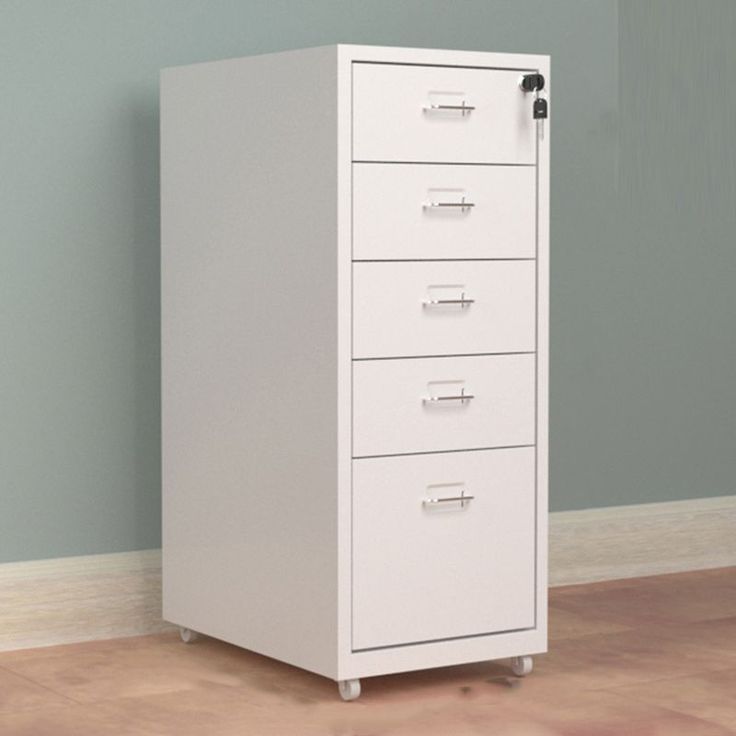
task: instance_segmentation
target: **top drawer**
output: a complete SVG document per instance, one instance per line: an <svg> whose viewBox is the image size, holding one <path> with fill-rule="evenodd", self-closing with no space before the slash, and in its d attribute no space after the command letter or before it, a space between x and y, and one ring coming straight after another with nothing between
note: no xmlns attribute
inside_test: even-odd
<svg viewBox="0 0 736 736"><path fill-rule="evenodd" d="M353 159L357 161L374 161L536 164L535 127L532 117L532 99L519 88L520 71L450 67L415 66L386 64L354 63L353 68Z"/></svg>

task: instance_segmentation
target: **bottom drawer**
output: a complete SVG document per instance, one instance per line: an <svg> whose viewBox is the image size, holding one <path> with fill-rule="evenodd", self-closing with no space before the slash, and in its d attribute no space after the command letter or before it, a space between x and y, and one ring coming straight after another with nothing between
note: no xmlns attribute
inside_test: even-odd
<svg viewBox="0 0 736 736"><path fill-rule="evenodd" d="M535 447L528 447L417 456L357 459L353 461L353 649L357 650L531 628L535 626Z"/></svg>

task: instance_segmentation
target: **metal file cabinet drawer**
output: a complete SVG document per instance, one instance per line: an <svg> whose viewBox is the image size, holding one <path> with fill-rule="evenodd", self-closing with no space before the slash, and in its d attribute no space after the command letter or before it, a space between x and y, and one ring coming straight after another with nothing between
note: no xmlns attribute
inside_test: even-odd
<svg viewBox="0 0 736 736"><path fill-rule="evenodd" d="M452 355L535 351L535 263L531 261L444 261L440 262L414 262L354 263L353 269L353 358Z"/></svg>
<svg viewBox="0 0 736 736"><path fill-rule="evenodd" d="M534 258L536 253L536 171L534 167L519 166L417 165L364 163L353 165L353 259L360 260Z"/></svg>
<svg viewBox="0 0 736 736"><path fill-rule="evenodd" d="M535 358L533 354L353 361L353 456L357 457L534 444Z"/></svg>
<svg viewBox="0 0 736 736"><path fill-rule="evenodd" d="M530 628L534 626L535 461L533 447L433 455L353 460L353 646L356 650Z"/></svg>
<svg viewBox="0 0 736 736"><path fill-rule="evenodd" d="M353 67L353 161L447 162L454 163L534 164L536 160L535 122L531 117L528 98L519 87L521 72L514 70L478 69L454 67L355 63Z"/></svg>

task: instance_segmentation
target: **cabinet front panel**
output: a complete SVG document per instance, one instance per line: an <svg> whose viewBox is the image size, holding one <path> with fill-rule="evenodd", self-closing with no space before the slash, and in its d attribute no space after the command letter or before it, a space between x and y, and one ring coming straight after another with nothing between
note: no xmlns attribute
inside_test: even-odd
<svg viewBox="0 0 736 736"><path fill-rule="evenodd" d="M435 261L431 262L366 262L353 264L353 354L355 358L367 358L521 352L535 351L535 261Z"/></svg>
<svg viewBox="0 0 736 736"><path fill-rule="evenodd" d="M462 357L399 359L359 361L353 362L353 455L357 457L533 444L535 440L535 355L526 354Z"/></svg>
<svg viewBox="0 0 736 736"><path fill-rule="evenodd" d="M353 164L353 258L357 260L393 260L514 258L533 258L535 254L536 222L536 171L534 167L377 164Z"/></svg>
<svg viewBox="0 0 736 736"><path fill-rule="evenodd" d="M508 449L434 455L367 459L353 461L353 649L363 649L529 628L535 626L534 611L535 460L533 448Z"/></svg>
<svg viewBox="0 0 736 736"><path fill-rule="evenodd" d="M377 161L534 164L536 160L535 141L535 122L532 116L532 97L519 88L521 71L358 63L353 65L353 159L357 161Z"/></svg>

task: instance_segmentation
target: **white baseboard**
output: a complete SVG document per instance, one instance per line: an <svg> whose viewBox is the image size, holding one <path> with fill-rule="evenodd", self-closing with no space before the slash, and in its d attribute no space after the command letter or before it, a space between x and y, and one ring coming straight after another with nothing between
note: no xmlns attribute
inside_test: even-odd
<svg viewBox="0 0 736 736"><path fill-rule="evenodd" d="M736 496L721 497L553 513L550 517L550 585L554 586L722 567L736 566Z"/></svg>
<svg viewBox="0 0 736 736"><path fill-rule="evenodd" d="M0 564L0 651L153 633L167 627L161 619L161 550L129 552Z"/></svg>
<svg viewBox="0 0 736 736"><path fill-rule="evenodd" d="M123 553L0 564L0 651L153 633L170 628L161 619L161 550L149 550ZM550 517L550 585L563 585L736 565L736 496L554 513Z"/></svg>

